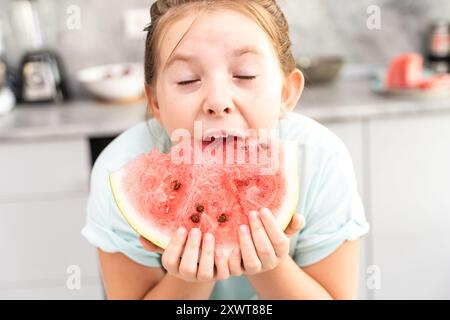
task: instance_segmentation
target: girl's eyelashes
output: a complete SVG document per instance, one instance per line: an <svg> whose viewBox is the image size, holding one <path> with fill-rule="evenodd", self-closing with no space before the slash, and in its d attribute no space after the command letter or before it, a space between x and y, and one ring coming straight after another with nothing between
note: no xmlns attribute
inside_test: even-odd
<svg viewBox="0 0 450 320"><path fill-rule="evenodd" d="M257 77L256 76L250 75L242 75L238 76L233 76L236 78L243 80L253 80Z"/></svg>
<svg viewBox="0 0 450 320"><path fill-rule="evenodd" d="M233 77L242 80L252 80L256 79L256 76L254 75L237 75ZM197 82L201 80L199 79L194 79L192 80L181 81L177 83L177 84L181 86L186 86Z"/></svg>
<svg viewBox="0 0 450 320"><path fill-rule="evenodd" d="M183 86L189 85L194 83L198 81L201 81L197 79L195 80L189 80L178 82L178 85Z"/></svg>

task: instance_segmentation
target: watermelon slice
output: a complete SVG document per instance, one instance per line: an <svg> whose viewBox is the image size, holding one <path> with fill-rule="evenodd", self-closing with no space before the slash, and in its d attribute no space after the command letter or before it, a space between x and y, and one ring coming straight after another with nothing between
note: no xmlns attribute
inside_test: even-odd
<svg viewBox="0 0 450 320"><path fill-rule="evenodd" d="M162 153L155 149L132 160L119 170L110 174L110 184L115 201L122 214L133 229L148 240L162 248L166 248L173 233L182 226L189 230L197 226L203 233L213 233L217 247L227 256L239 245L238 236L238 229L241 224L249 224L248 215L251 210L259 210L264 207L269 207L283 231L289 223L295 211L299 193L296 145L292 142L271 140L265 143L260 143L254 139L216 139L216 142L207 144L200 142L200 146L193 140L186 144L176 144L168 154ZM195 155L201 155L199 162Z"/></svg>
<svg viewBox="0 0 450 320"><path fill-rule="evenodd" d="M414 53L405 53L407 54L402 54L394 58L390 63L386 74L385 83L385 87L388 89L402 89L415 88L419 84L422 79L423 75L423 58L421 55Z"/></svg>

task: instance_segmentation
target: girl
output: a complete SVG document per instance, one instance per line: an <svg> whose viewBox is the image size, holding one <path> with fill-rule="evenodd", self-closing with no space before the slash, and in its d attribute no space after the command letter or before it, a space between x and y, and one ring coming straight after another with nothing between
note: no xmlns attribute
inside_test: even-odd
<svg viewBox="0 0 450 320"><path fill-rule="evenodd" d="M145 52L146 98L154 118L129 129L112 142L101 154L93 168L86 224L82 233L97 248L107 297L121 299L246 299L258 297L264 299L340 299L355 298L357 293L359 238L369 231L357 188L351 159L345 146L335 135L318 123L292 111L300 98L304 82L301 72L295 68L285 17L274 0L159 0L151 6L152 22L148 29ZM171 145L170 135L176 129L183 128L192 132L195 121L201 121L205 132L211 128L240 130L253 129L276 129L281 139L296 140L299 152L300 192L297 213L284 233L276 224L266 208L250 214L250 227L239 230L240 250L234 250L228 259L214 247L214 237L194 228L189 233L184 229L178 230L164 252L139 237L124 220L113 200L108 181L108 173L118 169L130 160L156 147L167 153Z"/></svg>

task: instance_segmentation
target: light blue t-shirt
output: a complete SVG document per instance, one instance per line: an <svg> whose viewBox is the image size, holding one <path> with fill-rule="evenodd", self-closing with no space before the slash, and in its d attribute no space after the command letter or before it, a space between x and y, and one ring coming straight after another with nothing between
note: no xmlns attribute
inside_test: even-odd
<svg viewBox="0 0 450 320"><path fill-rule="evenodd" d="M306 227L291 240L290 254L300 267L307 266L318 262L331 254L346 240L355 240L366 234L369 230L360 196L358 192L352 161L347 149L341 140L327 128L312 119L297 113L292 113L278 122L277 131L281 139L293 140L297 142L299 154L300 191L297 212L305 215ZM150 267L161 267L161 254L147 252L140 244L137 233L128 225L114 202L108 179L109 173L120 168L129 161L156 147L163 152L169 152L170 140L166 132L154 118L128 129L107 146L95 162L91 177L91 186L87 209L86 225L81 232L90 243L106 252L121 252L137 263ZM210 299L255 299L255 293L244 275L217 282Z"/></svg>

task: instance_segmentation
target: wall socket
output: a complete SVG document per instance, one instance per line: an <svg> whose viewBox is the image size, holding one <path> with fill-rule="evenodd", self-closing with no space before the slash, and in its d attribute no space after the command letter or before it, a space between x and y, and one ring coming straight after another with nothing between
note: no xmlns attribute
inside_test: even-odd
<svg viewBox="0 0 450 320"><path fill-rule="evenodd" d="M151 21L150 13L149 12L149 8L132 8L134 9L129 9L124 12L123 17L124 24L125 34L128 39L145 39L146 34L143 30Z"/></svg>

